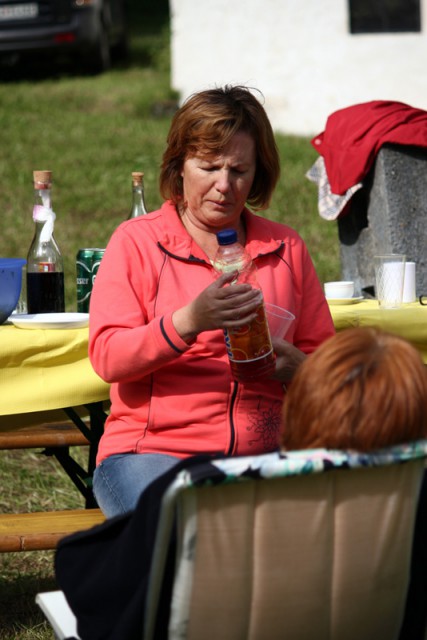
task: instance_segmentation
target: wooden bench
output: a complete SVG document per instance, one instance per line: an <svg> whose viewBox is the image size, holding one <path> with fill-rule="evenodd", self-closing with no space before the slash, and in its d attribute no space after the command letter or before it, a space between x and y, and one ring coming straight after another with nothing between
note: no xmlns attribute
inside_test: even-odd
<svg viewBox="0 0 427 640"><path fill-rule="evenodd" d="M90 418L83 418L72 408L64 409L68 419L49 422L37 422L38 414L29 414L21 421L9 421L7 416L1 416L0 425L0 450L27 449L42 448L44 453L55 457L86 500L86 507L97 507L91 487L91 478L94 466L98 440L105 418L101 402L89 406ZM105 517L98 507L73 510L0 514L0 552L27 551L54 549L61 538L77 531L87 529L104 521ZM70 447L89 446L88 469L83 469L70 453ZM36 423L32 424L34 417Z"/></svg>
<svg viewBox="0 0 427 640"><path fill-rule="evenodd" d="M84 469L73 457L70 452L70 447L81 446L90 446L89 440L79 427L70 420L32 424L9 425L3 416L0 425L0 450L17 450L42 448L45 455L54 456L77 488L86 499L86 506L93 507L97 506L92 494L91 483L91 478L93 471L96 451L92 447L92 455L89 448L88 468ZM89 434L90 427L87 421L81 420L82 428Z"/></svg>
<svg viewBox="0 0 427 640"><path fill-rule="evenodd" d="M86 529L103 522L105 518L100 509L78 509L72 510L28 513L18 514L0 514L0 552L8 552L42 550L55 549L60 539L67 535Z"/></svg>
<svg viewBox="0 0 427 640"><path fill-rule="evenodd" d="M0 425L0 450L54 447L75 446L89 445L89 441L83 434L79 428L70 421L63 421L54 423L46 423L10 428L6 426Z"/></svg>

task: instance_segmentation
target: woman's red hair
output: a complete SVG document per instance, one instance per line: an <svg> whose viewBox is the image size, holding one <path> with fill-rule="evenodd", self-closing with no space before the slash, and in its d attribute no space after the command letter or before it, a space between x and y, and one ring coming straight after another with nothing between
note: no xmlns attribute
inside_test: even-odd
<svg viewBox="0 0 427 640"><path fill-rule="evenodd" d="M284 403L281 445L287 449L329 448L367 451L427 437L427 370L418 351L403 338L369 327L351 329L338 333L324 343L304 361L293 380Z"/></svg>
<svg viewBox="0 0 427 640"><path fill-rule="evenodd" d="M264 108L248 87L228 85L222 88L211 89L192 94L176 113L171 123L161 167L159 182L161 195L177 204L182 201L183 195L182 171L185 160L189 157L200 155L208 157L220 154L236 133L245 132L253 138L255 145L256 167L254 179L248 198L248 204L255 209L267 209L280 174L280 159L272 127Z"/></svg>

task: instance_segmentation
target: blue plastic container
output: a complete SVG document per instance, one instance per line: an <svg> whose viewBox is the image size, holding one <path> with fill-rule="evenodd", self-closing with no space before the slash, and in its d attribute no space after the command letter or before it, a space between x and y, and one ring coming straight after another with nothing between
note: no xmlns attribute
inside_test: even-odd
<svg viewBox="0 0 427 640"><path fill-rule="evenodd" d="M3 324L12 313L18 302L21 291L22 283L22 267L26 264L26 260L21 258L0 258L0 324Z"/></svg>

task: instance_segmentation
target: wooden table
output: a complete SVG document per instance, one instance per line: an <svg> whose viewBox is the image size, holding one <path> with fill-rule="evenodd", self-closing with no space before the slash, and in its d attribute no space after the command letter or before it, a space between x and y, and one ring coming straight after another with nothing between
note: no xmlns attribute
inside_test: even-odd
<svg viewBox="0 0 427 640"><path fill-rule="evenodd" d="M102 433L106 415L104 404L109 399L109 386L95 374L88 358L88 328L72 329L19 329L12 325L0 325L0 448L28 448L36 446L46 447L45 453L56 457L79 490L85 495L88 506L91 501L92 493L87 481L93 472L99 439ZM89 442L88 470L82 470L69 454L68 446Z"/></svg>

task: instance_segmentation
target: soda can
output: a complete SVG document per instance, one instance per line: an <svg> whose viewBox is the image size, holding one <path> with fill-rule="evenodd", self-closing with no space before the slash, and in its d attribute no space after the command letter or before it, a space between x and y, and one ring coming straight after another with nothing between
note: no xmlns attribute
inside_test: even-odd
<svg viewBox="0 0 427 640"><path fill-rule="evenodd" d="M105 249L97 248L95 249L94 249L92 265L92 287L93 287L99 267L100 263L105 252Z"/></svg>
<svg viewBox="0 0 427 640"><path fill-rule="evenodd" d="M78 251L76 259L76 267L77 309L78 312L88 313L89 309L90 299L94 281L99 267L100 262L106 249L95 247L93 248L83 248Z"/></svg>
<svg viewBox="0 0 427 640"><path fill-rule="evenodd" d="M93 257L95 249L91 248L83 248L78 251L76 258L76 278L77 300L77 312L89 313L89 305L92 286L92 269Z"/></svg>

